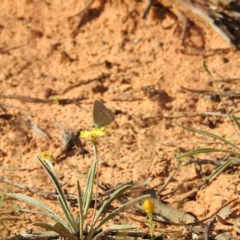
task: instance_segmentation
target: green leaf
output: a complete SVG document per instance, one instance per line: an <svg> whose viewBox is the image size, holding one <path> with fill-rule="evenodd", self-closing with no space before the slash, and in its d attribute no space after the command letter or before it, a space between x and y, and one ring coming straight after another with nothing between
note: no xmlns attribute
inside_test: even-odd
<svg viewBox="0 0 240 240"><path fill-rule="evenodd" d="M6 196L14 198L25 202L29 204L33 205L38 208L44 211L47 215L55 220L55 221L60 222L67 228L69 228L68 227L64 220L56 213L46 205L39 201L33 198L20 193L7 193Z"/></svg>
<svg viewBox="0 0 240 240"><path fill-rule="evenodd" d="M36 222L32 224L34 226L38 226L47 230L51 230L55 232L59 233L57 228L54 227L54 226L47 223L41 222Z"/></svg>
<svg viewBox="0 0 240 240"><path fill-rule="evenodd" d="M97 232L100 227L108 221L113 218L118 214L127 208L151 196L149 195L151 194L148 194L137 198L130 201L125 204L122 205L116 209L108 215L93 229L89 235L87 239L92 239L93 236L95 232Z"/></svg>
<svg viewBox="0 0 240 240"><path fill-rule="evenodd" d="M175 122L176 125L184 129L194 132L210 137L214 139L220 140L222 142L226 144L239 151L240 153L240 148L236 145L235 145L229 141L225 139L224 138L217 135L203 130L199 130L194 128L184 126Z"/></svg>
<svg viewBox="0 0 240 240"><path fill-rule="evenodd" d="M55 186L56 189L59 195L59 201L61 205L63 211L69 223L71 228L71 232L74 232L72 233L79 231L78 226L75 221L74 217L70 209L64 193L59 182L54 173L49 167L46 163L46 162L41 159L37 154L36 156L37 158L40 163L49 176Z"/></svg>
<svg viewBox="0 0 240 240"><path fill-rule="evenodd" d="M216 177L220 175L224 170L225 169L232 163L237 159L234 158L232 159L231 159L227 161L221 165L211 174L207 177L208 182L209 182L213 181Z"/></svg>
<svg viewBox="0 0 240 240"><path fill-rule="evenodd" d="M69 231L61 224L59 222L53 225L48 224L48 223L41 222L37 222L32 224L34 226L38 226L48 230L51 230L57 233L62 237L66 237L72 240L76 240L77 239L73 234L69 233Z"/></svg>
<svg viewBox="0 0 240 240"><path fill-rule="evenodd" d="M60 222L56 222L54 225L55 228L58 229L58 230L61 234L61 236L67 237L67 238L75 240L78 239L77 236L78 234L79 236L79 232L77 232L73 234L66 229L64 225L63 226Z"/></svg>
<svg viewBox="0 0 240 240"><path fill-rule="evenodd" d="M126 185L125 185L121 187L120 188L115 190L104 202L101 207L97 212L94 218L93 223L93 227L96 223L96 222L100 216L111 203L126 191L133 186L130 184Z"/></svg>
<svg viewBox="0 0 240 240"><path fill-rule="evenodd" d="M96 170L97 162L95 159L94 161L89 172L87 181L86 186L86 188L83 197L83 208L84 212L83 213L83 219L85 219L87 213L92 199L93 189L95 176Z"/></svg>
<svg viewBox="0 0 240 240"><path fill-rule="evenodd" d="M68 220L69 224L71 224L72 228L71 229L71 233L74 233L79 232L79 226L76 222L74 218L72 222L72 216L73 216L71 212L69 212L69 208L66 208L66 206L62 200L62 198L58 197L58 200L64 213Z"/></svg>
<svg viewBox="0 0 240 240"><path fill-rule="evenodd" d="M81 188L78 180L77 183L77 193L78 193L77 197L79 210L80 212L78 218L80 219L76 222L78 222L80 231L80 239L83 239L83 225L84 221L83 214L83 204L82 197Z"/></svg>

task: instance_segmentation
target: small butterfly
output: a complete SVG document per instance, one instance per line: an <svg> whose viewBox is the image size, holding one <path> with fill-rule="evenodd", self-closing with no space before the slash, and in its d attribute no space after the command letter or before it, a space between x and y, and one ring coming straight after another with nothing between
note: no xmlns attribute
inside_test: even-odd
<svg viewBox="0 0 240 240"><path fill-rule="evenodd" d="M114 119L114 115L111 110L106 107L100 100L95 100L93 107L93 127L97 127L98 128L103 127L110 124Z"/></svg>

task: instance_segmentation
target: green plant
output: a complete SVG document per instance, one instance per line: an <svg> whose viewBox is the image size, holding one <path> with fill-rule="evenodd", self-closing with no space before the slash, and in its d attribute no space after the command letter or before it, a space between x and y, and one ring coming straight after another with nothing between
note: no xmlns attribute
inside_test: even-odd
<svg viewBox="0 0 240 240"><path fill-rule="evenodd" d="M83 194L78 180L77 183L77 194L79 213L76 217L73 214L67 200L63 190L55 174L52 162L54 159L52 155L44 153L40 155L36 155L37 159L47 173L54 185L58 193L58 201L65 217L63 218L43 203L31 197L18 193L7 193L7 196L29 203L42 210L50 217L56 221L53 225L45 222L37 222L32 225L38 226L57 232L60 236L75 240L75 239L88 240L96 239L107 231L112 230L120 230L134 228L134 226L128 225L113 226L101 232L101 227L107 222L125 209L138 202L143 200L150 195L145 195L132 200L120 206L106 216L103 215L107 207L116 199L132 186L127 184L117 189L105 200L100 208L97 211L95 202L95 210L91 224L89 228L85 230L85 223L92 199L93 191L94 181L98 182L98 176L97 172L98 162L97 137L102 136L106 133L105 127L94 128L90 131L85 131L81 132L81 137L91 137L94 153L94 160L92 164L88 175L85 192ZM100 215L102 218L100 221Z"/></svg>
<svg viewBox="0 0 240 240"><path fill-rule="evenodd" d="M182 159L180 158L195 156L193 155L204 153L209 153L220 152L227 153L231 156L232 156L229 160L223 163L212 173L207 177L206 182L210 182L223 172L224 169L240 157L240 148L236 145L234 144L230 141L218 135L211 133L207 131L197 129L181 125L177 123L174 123L177 125L182 128L193 132L198 133L222 142L231 148L226 149L218 148L201 148L189 151L185 153L178 156L177 155L177 159ZM222 98L220 91L216 83L216 81L213 77L206 64L204 60L202 60L201 64L202 68L210 77L218 90L220 97ZM227 113L235 128L236 132L240 131L240 124L235 116L228 113L228 110ZM223 100L222 100L222 101L225 107L225 104Z"/></svg>
<svg viewBox="0 0 240 240"><path fill-rule="evenodd" d="M154 235L155 225L156 225L154 221L153 220L153 214L155 206L153 202L150 198L149 198L145 200L143 204L143 209L146 214L147 214L148 218L147 222L149 226L150 230L151 240L154 240Z"/></svg>

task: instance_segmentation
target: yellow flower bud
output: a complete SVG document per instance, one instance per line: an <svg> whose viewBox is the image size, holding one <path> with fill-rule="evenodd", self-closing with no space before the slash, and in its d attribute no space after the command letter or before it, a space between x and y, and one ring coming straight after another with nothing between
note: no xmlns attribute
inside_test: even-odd
<svg viewBox="0 0 240 240"><path fill-rule="evenodd" d="M54 156L51 154L45 153L47 152L43 152L41 153L40 154L40 158L44 161L49 161L53 163L55 160Z"/></svg>
<svg viewBox="0 0 240 240"><path fill-rule="evenodd" d="M145 213L153 213L155 206L153 202L149 199L146 199L144 203L143 204L143 209Z"/></svg>

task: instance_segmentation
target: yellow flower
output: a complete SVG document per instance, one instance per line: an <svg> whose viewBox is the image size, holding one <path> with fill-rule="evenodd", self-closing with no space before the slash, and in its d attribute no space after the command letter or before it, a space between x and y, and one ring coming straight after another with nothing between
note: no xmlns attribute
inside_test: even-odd
<svg viewBox="0 0 240 240"><path fill-rule="evenodd" d="M54 166L53 168L53 163L55 160L54 156L51 154L47 154L49 153L42 152L41 154L40 152L40 157L42 161L46 161L45 162L52 171L55 175Z"/></svg>
<svg viewBox="0 0 240 240"><path fill-rule="evenodd" d="M47 162L48 161L52 162L52 164L55 160L54 156L51 154L45 153L47 152L42 152L41 154L40 152L40 157L42 160Z"/></svg>
<svg viewBox="0 0 240 240"><path fill-rule="evenodd" d="M99 127L101 128L94 128L90 131L81 131L80 136L82 138L90 137L95 138L99 136L101 136L105 135L106 131L107 132L104 127Z"/></svg>
<svg viewBox="0 0 240 240"><path fill-rule="evenodd" d="M143 204L143 209L145 213L153 213L155 206L153 202L149 199L146 199L144 203Z"/></svg>

